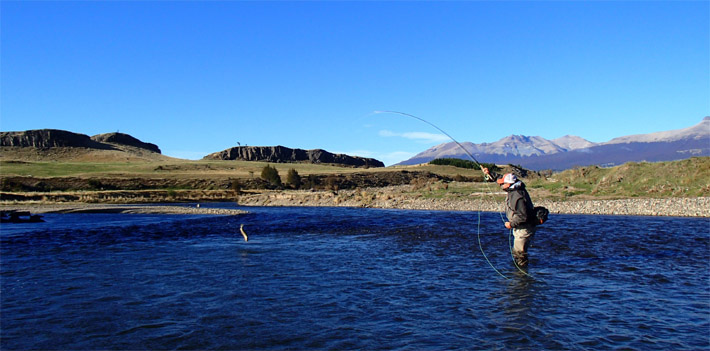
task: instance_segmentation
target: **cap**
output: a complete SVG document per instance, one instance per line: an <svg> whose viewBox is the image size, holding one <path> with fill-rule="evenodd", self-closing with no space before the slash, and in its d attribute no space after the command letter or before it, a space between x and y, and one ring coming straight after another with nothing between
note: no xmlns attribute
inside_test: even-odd
<svg viewBox="0 0 710 351"><path fill-rule="evenodd" d="M499 184L508 183L508 184L512 184L518 181L517 177L513 174L511 173L507 173L509 174L505 174L502 178L500 178L495 181Z"/></svg>

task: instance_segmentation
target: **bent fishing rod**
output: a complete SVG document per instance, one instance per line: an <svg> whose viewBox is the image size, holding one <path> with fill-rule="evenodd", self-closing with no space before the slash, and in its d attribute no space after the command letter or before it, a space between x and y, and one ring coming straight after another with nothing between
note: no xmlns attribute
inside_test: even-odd
<svg viewBox="0 0 710 351"><path fill-rule="evenodd" d="M385 110L373 111L377 114L384 113L388 113L397 114L410 117L416 119L425 123L433 127L439 131L444 134L453 141L468 155L470 159L480 167L482 172L484 168L481 163L476 160L474 156L461 144L454 138L446 132L437 126L430 122L424 119L411 114L406 113L397 111ZM485 176L488 177L488 175Z"/></svg>
<svg viewBox="0 0 710 351"><path fill-rule="evenodd" d="M396 114L416 119L433 127L444 134L458 145L469 157L472 161L478 165L487 180L491 179L489 174L486 174L483 166L465 147L449 134L434 124L424 119L414 115L398 111L384 110L379 110L372 112L376 114L387 113ZM503 274L492 264L483 250L480 238L480 209L478 215L478 228L477 235L479 248L484 258L489 265L497 274L506 279L511 279ZM518 267L519 270L527 275L527 274ZM501 218L502 220L502 213ZM511 234L512 236L512 229Z"/></svg>

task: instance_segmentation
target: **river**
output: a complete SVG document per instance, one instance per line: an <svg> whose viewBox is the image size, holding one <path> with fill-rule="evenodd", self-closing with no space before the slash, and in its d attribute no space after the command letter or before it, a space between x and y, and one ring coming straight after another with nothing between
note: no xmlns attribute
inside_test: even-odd
<svg viewBox="0 0 710 351"><path fill-rule="evenodd" d="M674 349L710 349L710 219L697 218L554 215L538 230L530 250L530 268L527 275L516 269L509 254L509 236L498 213L478 212L392 210L348 208L243 207L251 213L237 216L116 214L45 214L45 224L3 224L0 228L1 349L74 349L78 350L117 349L410 349L414 350L471 349L665 350ZM238 230L242 224L250 239L245 241Z"/></svg>

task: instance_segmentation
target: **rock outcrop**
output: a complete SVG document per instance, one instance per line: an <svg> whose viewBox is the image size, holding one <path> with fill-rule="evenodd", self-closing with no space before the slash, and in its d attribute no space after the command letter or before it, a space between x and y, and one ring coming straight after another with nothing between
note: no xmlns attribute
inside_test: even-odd
<svg viewBox="0 0 710 351"><path fill-rule="evenodd" d="M116 150L115 145L124 145L144 149L152 152L161 153L160 149L154 144L143 142L129 135L121 133L111 133L101 134L91 137L86 135L63 130L49 129L41 129L37 130L0 132L0 146L15 147L29 147L41 149L46 149L60 147L75 147L108 150Z"/></svg>
<svg viewBox="0 0 710 351"><path fill-rule="evenodd" d="M370 158L366 158L341 154L334 154L321 149L306 150L300 149L293 149L281 146L264 147L246 146L240 146L228 149L205 156L204 159L231 160L257 161L279 163L284 163L307 162L317 164L334 164L358 167L384 167L384 163L378 160Z"/></svg>
<svg viewBox="0 0 710 351"><path fill-rule="evenodd" d="M0 132L0 146L25 147L31 147L45 149L55 147L79 147L105 149L113 149L110 145L103 144L93 140L89 136L62 130L48 129L43 129L39 130L31 130L19 132Z"/></svg>
<svg viewBox="0 0 710 351"><path fill-rule="evenodd" d="M108 133L96 135L91 137L92 140L102 143L111 143L125 145L145 149L157 153L161 153L161 151L157 145L150 143L143 142L136 138L130 135L122 133L115 132L113 133Z"/></svg>

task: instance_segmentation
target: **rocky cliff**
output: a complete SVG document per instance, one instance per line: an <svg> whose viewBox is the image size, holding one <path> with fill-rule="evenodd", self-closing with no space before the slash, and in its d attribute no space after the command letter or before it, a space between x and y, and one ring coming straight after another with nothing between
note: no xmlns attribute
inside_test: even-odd
<svg viewBox="0 0 710 351"><path fill-rule="evenodd" d="M51 129L42 129L40 130L31 130L19 132L0 132L0 146L31 147L45 149L55 147L80 147L108 149L112 147L97 142L93 140L88 136L67 131Z"/></svg>
<svg viewBox="0 0 710 351"><path fill-rule="evenodd" d="M136 138L130 135L122 133L114 132L116 133L108 133L96 135L91 137L92 140L102 143L111 143L124 145L131 146L148 150L157 153L161 153L161 151L157 145L150 143L143 142Z"/></svg>
<svg viewBox="0 0 710 351"><path fill-rule="evenodd" d="M112 133L102 134L91 137L86 135L62 130L50 129L4 132L0 132L0 146L15 147L29 147L41 149L46 149L60 147L76 147L107 150L115 150L114 145L125 145L148 150L157 153L161 152L159 148L153 144L143 142L129 135L120 133Z"/></svg>
<svg viewBox="0 0 710 351"><path fill-rule="evenodd" d="M357 167L384 167L384 163L378 160L370 158L366 158L341 154L334 154L321 149L306 150L300 149L293 149L281 146L260 147L250 146L240 146L207 155L203 159L232 160L257 161L280 163L308 162L312 163L335 164Z"/></svg>

